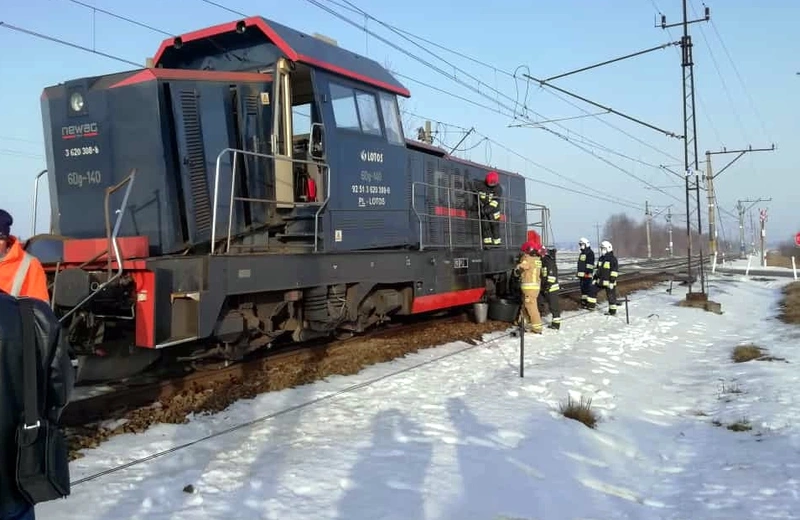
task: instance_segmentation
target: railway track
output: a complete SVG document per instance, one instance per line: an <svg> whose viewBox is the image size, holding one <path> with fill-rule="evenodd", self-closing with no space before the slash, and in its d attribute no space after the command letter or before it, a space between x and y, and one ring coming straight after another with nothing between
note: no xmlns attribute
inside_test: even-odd
<svg viewBox="0 0 800 520"><path fill-rule="evenodd" d="M401 357L410 352L451 341L464 340L479 340L484 333L509 329L509 324L501 322L472 323L465 311L454 311L441 316L414 319L405 323L395 323L349 338L289 347L254 355L236 364L184 374L177 374L158 380L148 380L147 376L85 394L71 401L63 414L61 424L66 427L71 441L73 457L78 449L92 446L113 434L140 431L157 422L183 422L188 413L199 411L220 411L238 399L254 397L262 392L278 390L308 383L334 373L356 373L364 366ZM635 281L663 277L685 265L685 259L670 259L636 264L640 267L635 271L624 271L621 265L620 288ZM579 284L576 280L562 284L560 295L567 298L579 293ZM441 336L448 326L463 323L449 335ZM336 363L344 367L344 371L329 369Z"/></svg>

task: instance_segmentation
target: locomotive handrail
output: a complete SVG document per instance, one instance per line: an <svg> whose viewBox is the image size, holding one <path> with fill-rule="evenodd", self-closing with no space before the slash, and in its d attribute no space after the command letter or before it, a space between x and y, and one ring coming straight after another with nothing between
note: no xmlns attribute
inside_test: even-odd
<svg viewBox="0 0 800 520"><path fill-rule="evenodd" d="M123 272L123 263L117 238L127 206L129 196L136 174L136 168L133 168L127 177L117 184L106 189L105 198L105 210L106 230L108 237L108 277L106 281L100 285L90 294L60 318L58 322L62 322L68 317L115 280L121 277ZM113 230L110 230L110 213L109 204L111 195L126 184L127 185L120 208L116 211L117 217ZM112 262L110 253L112 248L118 265L117 273L112 276L111 271Z"/></svg>
<svg viewBox="0 0 800 520"><path fill-rule="evenodd" d="M37 174L35 179L34 188L33 204L31 237L35 236L36 234L37 215L38 203L39 182L41 177L46 174L48 170L44 169Z"/></svg>
<svg viewBox="0 0 800 520"><path fill-rule="evenodd" d="M222 150L216 158L211 238L211 254L215 254L216 244L217 215L219 200L219 180L221 161L224 153L232 153L231 191L225 253L230 251L233 217L234 201L261 202L267 204L290 204L294 206L319 206L315 214L314 252L318 252L318 244L319 230L318 223L320 214L330 199L330 169L328 163L311 160L304 160L249 151L229 147ZM240 153L244 155L287 161L291 163L306 164L319 167L325 169L325 199L320 203L314 203L240 197L235 197L235 185L237 173L237 157Z"/></svg>
<svg viewBox="0 0 800 520"><path fill-rule="evenodd" d="M412 200L411 208L419 224L419 249L424 250L423 236L424 237L422 217L435 218L448 218L448 244L442 244L438 246L453 248L452 227L452 193L462 193L466 196L473 196L479 207L479 195L477 191L433 184L415 180L412 184L411 196ZM508 216L509 203L517 203L523 207L525 215L524 222L508 221L502 222L505 239L505 243L501 248L511 248L510 238L510 228L523 226L526 230L532 225L541 227L543 243L545 243L548 230L549 210L546 206L530 202L523 199L508 197L499 197L503 204L503 215ZM421 212L416 205L418 192L417 185L436 190L445 190L447 194L447 215L438 215ZM541 213L540 221L530 224L527 215L528 211L536 211ZM480 222L485 221L478 212L478 218L469 216L459 217L459 221ZM479 225L479 238L482 243L483 229ZM425 196L425 204L430 203L430 197Z"/></svg>

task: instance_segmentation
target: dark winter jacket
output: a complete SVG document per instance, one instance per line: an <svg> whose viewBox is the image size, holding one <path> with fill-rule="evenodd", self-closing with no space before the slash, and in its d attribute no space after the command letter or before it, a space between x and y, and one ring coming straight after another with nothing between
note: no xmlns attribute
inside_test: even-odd
<svg viewBox="0 0 800 520"><path fill-rule="evenodd" d="M0 291L0 519L12 512L19 511L27 503L16 487L16 430L23 417L23 353L21 339L22 326L19 313L18 300ZM74 384L74 375L65 340L59 322L47 303L37 299L30 299L33 303L36 342L39 350L40 376L46 389L46 395L40 395L40 411L56 423L68 401Z"/></svg>
<svg viewBox="0 0 800 520"><path fill-rule="evenodd" d="M601 256L597 264L597 268L595 280L596 285L603 287L614 288L616 284L618 275L618 262L613 252L608 252Z"/></svg>
<svg viewBox="0 0 800 520"><path fill-rule="evenodd" d="M493 220L499 220L502 210L501 200L502 196L502 188L499 184L494 186L487 186L484 182L480 182L477 187L477 191L479 196L480 210L480 214L484 219Z"/></svg>
<svg viewBox="0 0 800 520"><path fill-rule="evenodd" d="M587 247L581 251L579 255L576 276L578 279L586 278L591 280L593 277L595 266L594 262L595 260L595 255L591 247Z"/></svg>
<svg viewBox="0 0 800 520"><path fill-rule="evenodd" d="M558 291L560 288L558 284L558 277L557 264L553 257L547 254L542 257L542 269L541 273L542 283L542 287L541 292L544 293Z"/></svg>

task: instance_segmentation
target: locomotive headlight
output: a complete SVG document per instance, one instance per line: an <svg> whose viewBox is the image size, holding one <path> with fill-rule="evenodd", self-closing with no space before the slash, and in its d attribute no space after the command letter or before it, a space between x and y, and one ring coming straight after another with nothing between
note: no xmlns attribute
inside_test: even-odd
<svg viewBox="0 0 800 520"><path fill-rule="evenodd" d="M72 94L70 101L70 105L71 109L75 112L81 112L84 106L84 101L83 97L78 91Z"/></svg>

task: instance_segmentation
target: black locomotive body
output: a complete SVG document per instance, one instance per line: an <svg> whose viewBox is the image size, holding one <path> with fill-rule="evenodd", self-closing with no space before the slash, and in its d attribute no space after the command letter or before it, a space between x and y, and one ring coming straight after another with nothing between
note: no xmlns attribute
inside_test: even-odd
<svg viewBox="0 0 800 520"><path fill-rule="evenodd" d="M236 358L288 335L295 341L346 331L358 331L396 315L416 314L470 304L500 292L532 219L544 227L547 209L526 203L524 177L498 170L503 191L502 245L484 249L476 191L491 168L450 157L444 150L404 138L396 96L409 97L408 91L380 64L323 40L255 16L166 40L148 68L75 80L44 89L42 103L52 215L51 234L31 238L27 249L40 258L51 275L54 308L62 316L78 355L91 357L162 351L167 347L191 344L191 356L221 355Z"/></svg>

